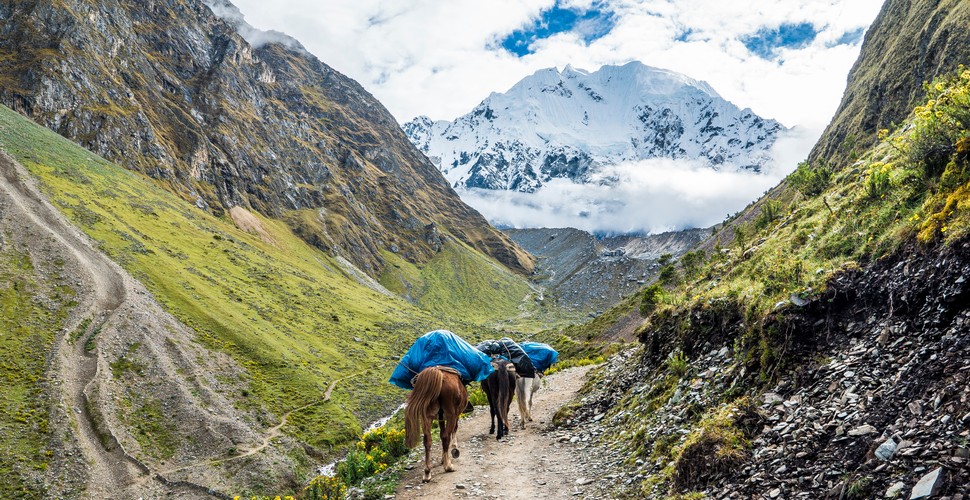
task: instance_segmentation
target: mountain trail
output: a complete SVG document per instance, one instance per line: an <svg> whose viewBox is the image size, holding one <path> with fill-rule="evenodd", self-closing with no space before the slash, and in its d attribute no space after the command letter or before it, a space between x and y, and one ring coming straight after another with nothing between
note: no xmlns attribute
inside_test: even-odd
<svg viewBox="0 0 970 500"><path fill-rule="evenodd" d="M440 463L440 444L435 444L432 478L429 483L422 483L423 446L419 446L420 458L410 458L414 463L400 484L395 498L399 500L426 498L432 499L478 497L512 499L560 499L575 498L592 479L585 467L582 453L570 443L568 434L552 427L552 418L558 410L573 399L585 381L585 377L591 366L563 370L546 377L534 401L533 421L522 430L516 402L510 411L512 434L498 442L489 432L489 412L487 407L477 406L472 417L460 421L458 432L458 447L462 455L453 461L457 470L453 473L444 473Z"/></svg>
<svg viewBox="0 0 970 500"><path fill-rule="evenodd" d="M225 497L205 487L188 481L171 481L150 469L145 463L131 455L114 434L99 402L104 389L99 382L104 379L108 361L99 345L108 332L117 334L120 325L133 323L154 327L159 322L158 307L126 272L97 249L94 243L59 212L44 196L27 170L6 154L0 151L0 197L10 209L6 216L36 243L31 250L33 259L64 258L66 272L76 284L78 306L70 314L56 340L51 358L50 378L53 391L55 421L74 429L69 447L75 445L82 455L84 491L79 494L83 499L134 498L146 495L177 494L184 498ZM161 365L169 360L156 359ZM135 320L133 313L144 317Z"/></svg>
<svg viewBox="0 0 970 500"><path fill-rule="evenodd" d="M127 297L127 286L123 274L115 268L113 263L91 246L87 239L47 202L28 173L6 154L0 154L0 188L12 203L24 216L25 222L47 233L53 241L72 256L87 276L83 281L83 289L92 289L92 293L79 293L81 305L63 332L72 331L87 323L86 330L80 339L73 341L64 333L57 342L55 367L61 390L60 399L70 411L77 426L77 443L90 463L88 488L85 495L90 498L107 498L118 492L140 473L140 465L128 459L116 443L103 445L102 441L113 441L112 437L99 435L90 413L86 390L97 374L98 366L97 353L86 352L85 340L99 330Z"/></svg>

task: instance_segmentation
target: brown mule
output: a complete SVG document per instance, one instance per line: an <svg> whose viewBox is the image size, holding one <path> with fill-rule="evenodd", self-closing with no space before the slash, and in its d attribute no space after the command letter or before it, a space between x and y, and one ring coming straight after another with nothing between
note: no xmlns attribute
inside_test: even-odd
<svg viewBox="0 0 970 500"><path fill-rule="evenodd" d="M419 437L423 432L425 455L425 464L423 482L429 482L431 475L432 420L437 417L439 421L440 434L442 446L442 462L445 472L451 472L455 470L451 462L452 454L456 459L459 455L455 439L458 423L459 414L465 409L468 402L468 394L457 371L450 368L437 366L424 369L412 380L414 389L407 399L405 411L405 443L411 449L417 445Z"/></svg>

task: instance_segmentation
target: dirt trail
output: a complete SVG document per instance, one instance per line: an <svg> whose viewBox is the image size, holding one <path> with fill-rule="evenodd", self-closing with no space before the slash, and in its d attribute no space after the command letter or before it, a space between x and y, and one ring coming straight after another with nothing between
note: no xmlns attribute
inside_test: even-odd
<svg viewBox="0 0 970 500"><path fill-rule="evenodd" d="M97 354L85 352L84 338L99 329L126 299L127 287L124 276L109 259L93 248L86 238L46 201L27 172L7 155L0 152L0 189L29 223L45 232L64 250L72 256L85 274L84 285L92 293L78 293L83 305L67 326L66 331L74 330L87 319L91 319L80 341L72 342L66 334L61 336L57 343L56 367L57 377L61 384L61 400L71 411L78 428L76 435L80 447L90 464L87 498L108 498L124 488L141 471L138 464L129 460L117 446L104 447L93 427L86 398L85 390L97 374L98 364Z"/></svg>
<svg viewBox="0 0 970 500"><path fill-rule="evenodd" d="M395 499L433 498L449 498L558 499L575 498L582 493L584 474L583 459L562 432L552 429L551 420L556 411L574 397L583 384L590 366L561 371L547 377L534 402L534 421L527 424L527 429L521 429L516 403L512 405L512 435L499 443L489 432L489 417L487 407L476 407L473 417L460 421L457 444L462 455L454 461L457 471L453 473L444 473L440 463L440 447L437 443L434 455L436 460L430 483L421 483L423 467L417 461L400 484ZM422 458L424 450L419 446Z"/></svg>

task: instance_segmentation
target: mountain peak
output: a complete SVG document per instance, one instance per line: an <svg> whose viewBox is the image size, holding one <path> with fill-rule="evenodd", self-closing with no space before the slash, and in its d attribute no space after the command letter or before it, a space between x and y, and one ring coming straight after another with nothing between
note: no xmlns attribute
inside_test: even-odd
<svg viewBox="0 0 970 500"><path fill-rule="evenodd" d="M429 156L455 188L482 188L533 192L553 178L566 178L580 183L588 180L592 174L606 165L660 157L706 161L711 167L758 171L768 159L767 153L782 125L741 109L720 97L708 84L681 74L634 61L621 65L607 65L591 73L566 64L561 72L555 67L541 69L512 86L506 93L493 93L470 112L452 122L441 121L430 124L420 118L403 125L407 135L418 148Z"/></svg>

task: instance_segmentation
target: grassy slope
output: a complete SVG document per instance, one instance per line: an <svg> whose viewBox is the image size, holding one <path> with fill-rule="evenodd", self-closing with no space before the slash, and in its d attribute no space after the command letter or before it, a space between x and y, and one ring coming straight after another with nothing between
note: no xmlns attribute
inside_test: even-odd
<svg viewBox="0 0 970 500"><path fill-rule="evenodd" d="M51 401L44 382L48 354L52 346L55 332L59 331L69 309L75 305L73 298L75 293L58 274L57 270L64 262L41 263L46 269L42 271L36 268L26 248L15 248L5 234L0 245L0 498L44 498L45 492L44 486L38 479L47 466L49 458L47 444L52 438L47 412Z"/></svg>
<svg viewBox="0 0 970 500"><path fill-rule="evenodd" d="M329 403L317 405L291 416L285 432L322 450L357 437L360 430L359 419L377 416L402 398L402 393L385 382L398 356L416 336L431 328L449 324L455 316L476 312L470 319L485 321L504 316L527 288L522 277L495 270L499 266L463 247L450 247L426 267L433 269L426 305L438 314L429 314L400 299L383 296L347 277L332 257L304 243L281 222L260 218L273 244L239 230L227 219L217 219L191 206L144 177L107 162L4 108L0 108L0 146L36 175L48 196L70 219L99 243L100 248L146 285L168 310L198 332L198 339L211 348L227 352L248 369L250 391L238 396L239 404L266 408L275 416L264 424L272 424L285 411L320 400L331 382L358 373L352 382L338 385ZM456 296L436 288L450 285L444 277L456 270L478 277ZM508 296L508 301L494 306L480 297ZM436 300L450 300L446 306L436 306ZM487 277L492 273L500 277L493 281Z"/></svg>

